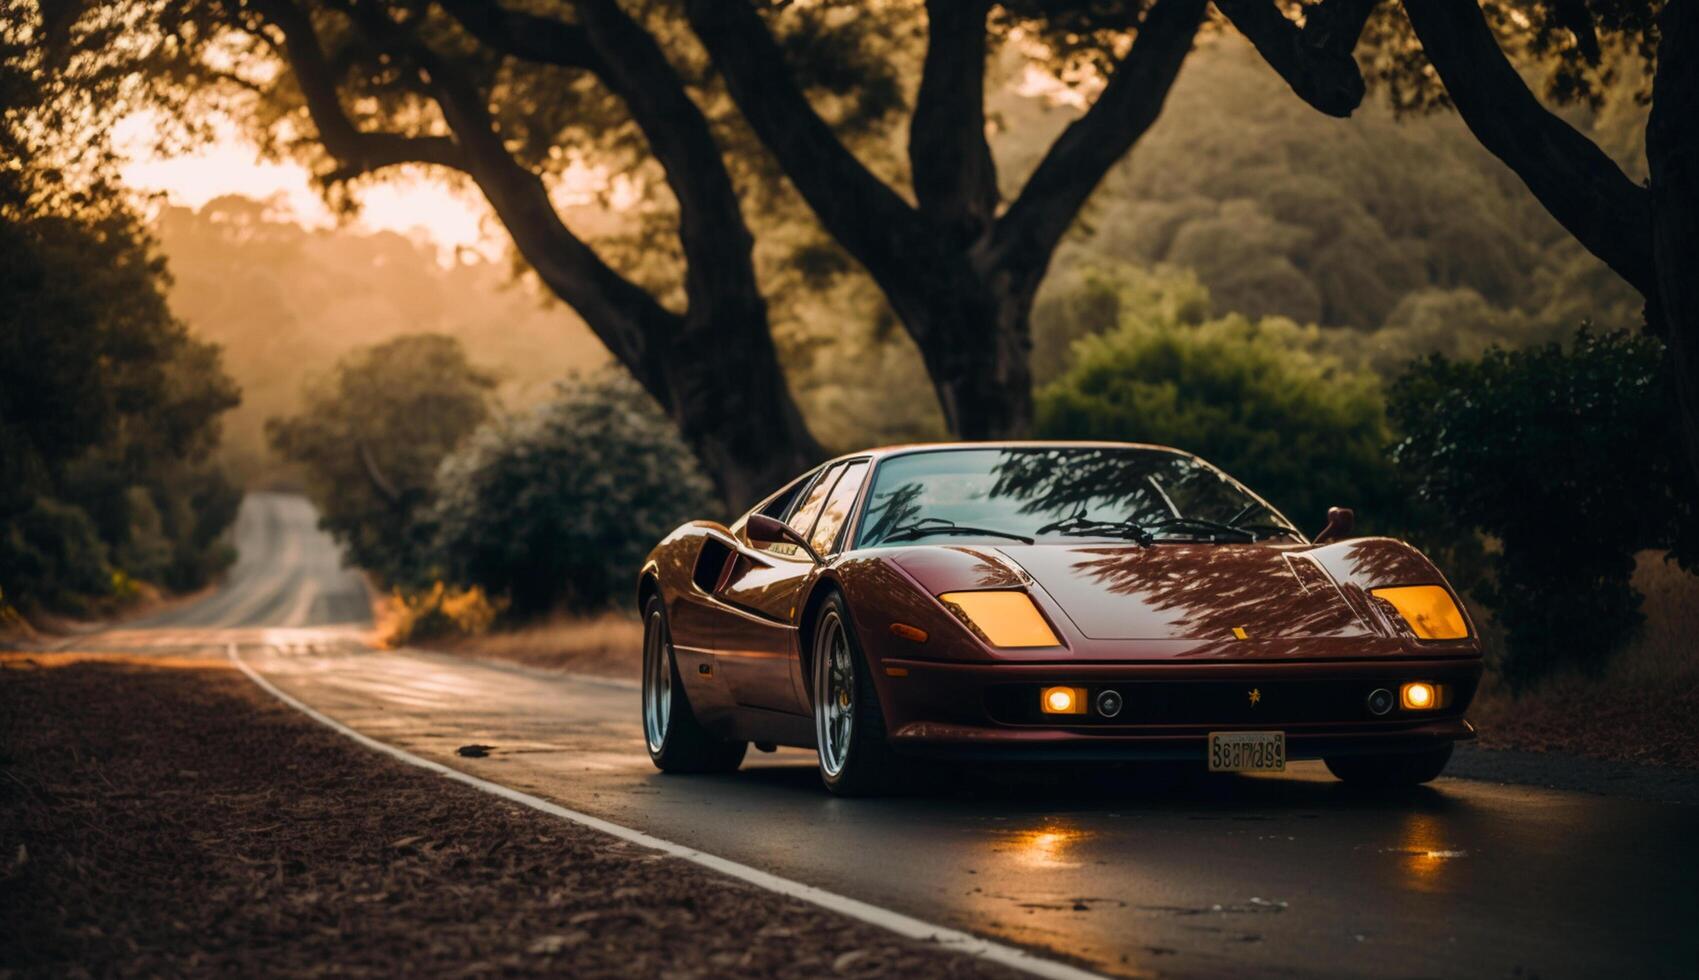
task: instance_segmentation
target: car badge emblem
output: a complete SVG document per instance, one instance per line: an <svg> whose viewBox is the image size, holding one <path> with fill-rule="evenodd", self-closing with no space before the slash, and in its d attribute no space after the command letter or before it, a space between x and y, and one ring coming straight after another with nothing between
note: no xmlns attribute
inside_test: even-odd
<svg viewBox="0 0 1699 980"><path fill-rule="evenodd" d="M1260 689L1254 688L1248 692L1248 698L1251 705L1254 706L1260 702L1261 698Z"/></svg>

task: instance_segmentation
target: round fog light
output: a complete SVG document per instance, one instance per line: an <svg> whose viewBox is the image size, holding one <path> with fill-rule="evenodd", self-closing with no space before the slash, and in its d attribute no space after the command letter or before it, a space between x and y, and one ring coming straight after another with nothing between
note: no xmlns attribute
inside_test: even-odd
<svg viewBox="0 0 1699 980"><path fill-rule="evenodd" d="M1382 716L1388 713L1394 705L1394 696L1389 690L1383 688L1372 691L1367 699L1367 706L1371 713L1377 716Z"/></svg>
<svg viewBox="0 0 1699 980"><path fill-rule="evenodd" d="M1104 690L1097 695L1096 702L1098 713L1104 717L1111 718L1117 716L1122 708L1122 696L1115 690Z"/></svg>

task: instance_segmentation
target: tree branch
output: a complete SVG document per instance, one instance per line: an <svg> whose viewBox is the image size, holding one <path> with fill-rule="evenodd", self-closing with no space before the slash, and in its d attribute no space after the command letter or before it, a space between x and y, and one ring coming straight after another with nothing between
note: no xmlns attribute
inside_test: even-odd
<svg viewBox="0 0 1699 980"><path fill-rule="evenodd" d="M597 74L626 105L660 163L679 206L679 236L686 260L686 286L691 308L765 322L766 306L755 275L752 238L741 210L739 199L712 129L653 36L621 8L617 0L582 0L578 9L602 68Z"/></svg>
<svg viewBox="0 0 1699 980"><path fill-rule="evenodd" d="M991 0L928 0L928 45L909 134L909 150L915 195L922 212L951 230L953 238L969 243L993 223L999 196L995 166L985 134L984 83L986 53L986 22Z"/></svg>
<svg viewBox="0 0 1699 980"><path fill-rule="evenodd" d="M560 220L541 177L518 163L508 151L483 93L455 63L440 56L366 0L330 0L345 7L363 33L396 50L401 60L416 67L468 158L468 168L530 265L550 289L574 308L609 349L672 417L733 507L743 507L820 453L788 389L768 327L766 306L754 274L751 239L713 133L652 36L613 0L577 0L580 56L627 105L666 172L679 203L690 309L682 316L665 309L650 294L612 269Z"/></svg>
<svg viewBox="0 0 1699 980"><path fill-rule="evenodd" d="M452 138L436 136L418 136L360 130L344 110L338 91L338 79L324 52L309 15L290 0L255 0L252 7L283 32L283 47L322 145L337 161L337 167L319 178L329 183L347 179L390 166L410 163L433 164L464 170L466 164Z"/></svg>
<svg viewBox="0 0 1699 980"><path fill-rule="evenodd" d="M1090 109L1066 129L1049 150L1013 204L998 222L995 245L1001 265L1028 277L1041 277L1057 244L1107 170L1128 151L1156 119L1201 22L1207 0L1159 0L1144 16L1134 43Z"/></svg>
<svg viewBox="0 0 1699 980"><path fill-rule="evenodd" d="M359 30L381 49L392 51L419 69L454 138L465 163L463 169L474 179L511 235L519 251L551 291L573 307L608 348L669 411L672 407L670 387L666 384L665 353L683 318L661 306L649 293L609 267L591 247L572 233L561 219L540 176L516 161L507 149L481 92L460 70L405 33L387 14L357 0L340 4Z"/></svg>
<svg viewBox="0 0 1699 980"><path fill-rule="evenodd" d="M1467 126L1484 146L1520 177L1550 214L1588 249L1650 300L1658 295L1652 247L1652 211L1649 191L1631 181L1604 151L1540 104L1501 50L1478 4L1453 0L1405 0L1404 7L1426 54Z"/></svg>
<svg viewBox="0 0 1699 980"><path fill-rule="evenodd" d="M580 0L578 24L509 10L496 3L479 0L438 0L473 35L496 50L526 60L588 69L624 102L662 167L680 209L680 237L686 260L686 290L693 308L736 306L738 315L764 317L765 305L757 284L752 257L753 242L712 130L653 36L612 0Z"/></svg>
<svg viewBox="0 0 1699 980"><path fill-rule="evenodd" d="M894 243L906 236L922 237L927 233L916 212L851 153L813 109L785 62L783 53L749 0L686 0L691 27L707 49L744 118L773 155L829 233L883 284L905 281L910 275Z"/></svg>
<svg viewBox="0 0 1699 980"><path fill-rule="evenodd" d="M1266 62L1275 69L1300 98L1328 116L1347 117L1360 105L1367 87L1352 54L1368 17L1379 0L1323 0L1306 8L1306 21L1302 28L1287 18L1274 0L1215 0L1217 8L1250 40Z"/></svg>
<svg viewBox="0 0 1699 980"><path fill-rule="evenodd" d="M497 52L537 63L586 69L600 75L607 68L583 26L554 18L508 9L497 0L438 0L441 6L475 39Z"/></svg>

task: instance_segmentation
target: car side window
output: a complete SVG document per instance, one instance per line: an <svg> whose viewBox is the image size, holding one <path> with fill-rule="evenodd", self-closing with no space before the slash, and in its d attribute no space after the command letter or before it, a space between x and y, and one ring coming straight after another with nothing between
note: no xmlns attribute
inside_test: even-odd
<svg viewBox="0 0 1699 980"><path fill-rule="evenodd" d="M783 521L789 510L798 500L804 490L808 486L815 471L810 471L792 482L756 512Z"/></svg>
<svg viewBox="0 0 1699 980"><path fill-rule="evenodd" d="M823 506L828 495L846 465L841 463L830 467L808 490L786 521L790 526L801 534L806 535Z"/></svg>
<svg viewBox="0 0 1699 980"><path fill-rule="evenodd" d="M849 463L826 498L824 505L809 537L811 547L819 554L826 554L832 551L839 533L849 514L868 469L868 462L864 460Z"/></svg>

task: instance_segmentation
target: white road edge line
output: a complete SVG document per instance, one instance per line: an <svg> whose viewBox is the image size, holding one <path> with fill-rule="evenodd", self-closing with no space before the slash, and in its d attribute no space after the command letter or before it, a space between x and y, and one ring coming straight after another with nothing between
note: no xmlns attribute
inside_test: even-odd
<svg viewBox="0 0 1699 980"><path fill-rule="evenodd" d="M685 860L770 891L796 898L915 940L934 942L946 950L990 961L1046 980L1107 980L1102 975L950 928L934 924L674 843L457 770L365 735L315 709L275 686L241 658L236 642L227 645L228 656L235 666L269 694L315 721L367 747L483 791L634 844Z"/></svg>

